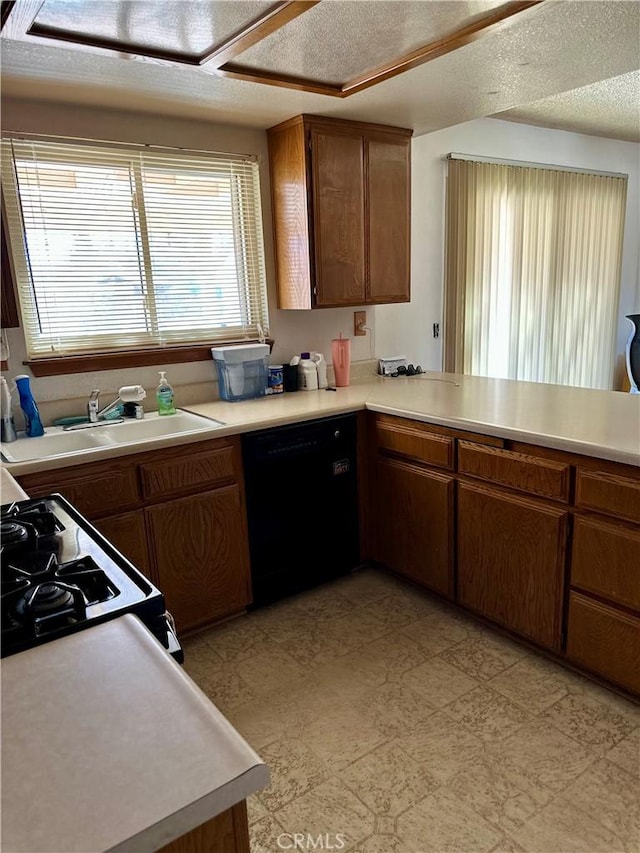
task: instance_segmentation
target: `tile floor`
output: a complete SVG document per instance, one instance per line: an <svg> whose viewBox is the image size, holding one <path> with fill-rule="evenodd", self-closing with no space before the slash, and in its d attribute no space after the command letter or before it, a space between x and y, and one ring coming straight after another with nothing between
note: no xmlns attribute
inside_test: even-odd
<svg viewBox="0 0 640 853"><path fill-rule="evenodd" d="M355 853L565 853L640 852L640 708L483 627L398 580L373 570L367 570L241 618L185 641L186 669L271 768L272 785L248 800L253 853L277 853L293 846L292 833L310 833L317 849L349 850Z"/></svg>

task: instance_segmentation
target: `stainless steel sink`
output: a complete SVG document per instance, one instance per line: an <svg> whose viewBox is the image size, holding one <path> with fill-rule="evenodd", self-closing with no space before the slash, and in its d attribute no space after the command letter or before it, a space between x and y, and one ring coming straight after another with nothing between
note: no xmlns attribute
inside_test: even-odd
<svg viewBox="0 0 640 853"><path fill-rule="evenodd" d="M184 411L178 410L175 415L160 416L156 413L146 414L142 420L127 420L122 423L102 424L77 430L65 430L60 427L48 427L43 436L36 438L19 437L15 442L1 444L2 457L7 462L14 463L84 453L102 448L138 444L144 445L157 439L201 432L223 427L225 423Z"/></svg>

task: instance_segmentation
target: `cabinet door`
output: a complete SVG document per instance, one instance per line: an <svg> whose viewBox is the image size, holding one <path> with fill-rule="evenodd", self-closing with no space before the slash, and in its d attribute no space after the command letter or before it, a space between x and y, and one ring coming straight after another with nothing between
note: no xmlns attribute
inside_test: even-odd
<svg viewBox="0 0 640 853"><path fill-rule="evenodd" d="M1 302L0 315L3 328L16 327L20 325L18 308L15 291L15 285L12 265L10 257L8 236L5 224L4 207L4 201L2 201L0 224L0 280Z"/></svg>
<svg viewBox="0 0 640 853"><path fill-rule="evenodd" d="M370 262L367 301L377 303L410 301L410 140L404 139L392 141L371 139L367 142L368 156L368 180L369 244Z"/></svg>
<svg viewBox="0 0 640 853"><path fill-rule="evenodd" d="M104 518L94 522L94 526L138 569L147 577L153 581L157 580L152 575L148 554L145 527L144 514L142 510Z"/></svg>
<svg viewBox="0 0 640 853"><path fill-rule="evenodd" d="M554 650L561 650L561 628L568 513L563 510L492 489L459 483L457 529L458 600L463 604L503 626Z"/></svg>
<svg viewBox="0 0 640 853"><path fill-rule="evenodd" d="M394 460L378 458L374 488L372 527L373 554L374 559L427 587L448 596L453 595L452 568L453 477Z"/></svg>
<svg viewBox="0 0 640 853"><path fill-rule="evenodd" d="M151 550L157 571L157 581L180 632L196 628L220 618L242 611L250 601L249 561L245 515L239 487L235 485L202 494L173 501L145 509Z"/></svg>
<svg viewBox="0 0 640 853"><path fill-rule="evenodd" d="M359 135L349 135L321 130L311 130L316 277L315 306L357 305L365 302L365 251L363 138Z"/></svg>

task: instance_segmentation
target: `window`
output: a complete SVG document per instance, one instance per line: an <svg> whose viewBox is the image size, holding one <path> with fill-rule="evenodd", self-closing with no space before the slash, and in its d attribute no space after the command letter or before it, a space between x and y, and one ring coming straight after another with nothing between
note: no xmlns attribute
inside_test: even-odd
<svg viewBox="0 0 640 853"><path fill-rule="evenodd" d="M28 355L35 360L54 356L123 351L257 338L268 326L258 166L253 158L159 150L142 147L5 139L3 143L2 174L7 215Z"/></svg>
<svg viewBox="0 0 640 853"><path fill-rule="evenodd" d="M446 345L445 369L477 375L607 389L612 388L627 177L567 171L550 167L528 167L450 159L447 192Z"/></svg>

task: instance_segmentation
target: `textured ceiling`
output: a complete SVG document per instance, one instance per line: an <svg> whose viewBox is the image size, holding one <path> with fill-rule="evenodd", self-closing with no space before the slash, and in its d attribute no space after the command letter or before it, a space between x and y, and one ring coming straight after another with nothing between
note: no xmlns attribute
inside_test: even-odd
<svg viewBox="0 0 640 853"><path fill-rule="evenodd" d="M640 142L640 70L621 76L559 94L525 106L500 113L494 117L516 122L568 130L631 141Z"/></svg>
<svg viewBox="0 0 640 853"><path fill-rule="evenodd" d="M35 24L58 30L68 30L88 36L111 39L158 49L166 48L186 55L201 53L221 43L268 10L274 4L268 0L244 0L237 2L224 1L209 3L198 0L162 0L162 14L157 14L160 4L154 0L128 0L119 3L112 0L92 0L86 3L73 0L45 0L35 17Z"/></svg>
<svg viewBox="0 0 640 853"><path fill-rule="evenodd" d="M418 135L487 115L545 125L545 102L550 99L549 126L561 126L562 116L576 129L607 136L629 138L629 128L620 129L619 112L594 84L613 78L625 78L640 67L640 3L633 0L612 3L607 0L550 0L517 16L497 30L449 54L342 100L330 97L220 77L197 68L169 66L151 61L141 61L121 54L101 55L51 45L2 40L2 94L6 95L208 119L215 122L265 128L301 112L305 112L412 127ZM630 77L628 85L620 84L616 104L638 109L637 77ZM587 92L581 106L577 106L582 87L593 88L594 98ZM585 110L589 111L589 129L584 124Z"/></svg>
<svg viewBox="0 0 640 853"><path fill-rule="evenodd" d="M475 21L502 4L503 0L402 0L376 0L371 14L372 3L328 0L319 4L286 26L273 33L237 58L236 64L244 68L263 70L291 76L337 84L342 84L425 45L436 41Z"/></svg>

